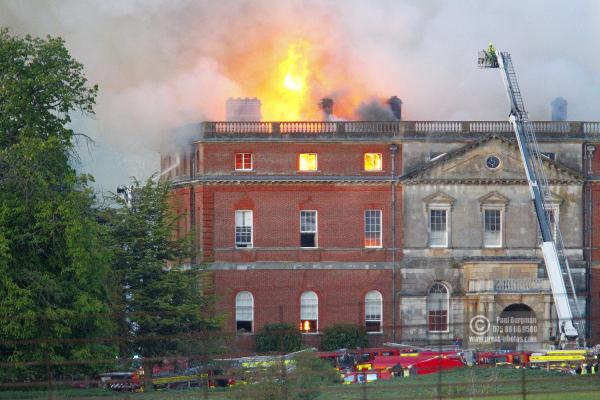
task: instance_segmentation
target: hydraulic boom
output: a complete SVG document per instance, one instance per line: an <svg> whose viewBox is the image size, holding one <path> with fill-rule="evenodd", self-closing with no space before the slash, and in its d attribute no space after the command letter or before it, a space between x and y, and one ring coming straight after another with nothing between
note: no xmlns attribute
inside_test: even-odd
<svg viewBox="0 0 600 400"><path fill-rule="evenodd" d="M551 208L547 206L546 202L551 196L543 166L543 161L535 134L531 127L518 84L516 75L509 52L496 51L490 43L488 49L479 53L478 66L484 68L499 68L507 91L511 109L509 119L515 132L532 198L542 240L541 247L557 313L559 328L561 348L574 344L578 344L578 338L584 337L573 317L580 318L577 298L565 250L557 222L552 226L549 214ZM568 285L568 291L565 279Z"/></svg>

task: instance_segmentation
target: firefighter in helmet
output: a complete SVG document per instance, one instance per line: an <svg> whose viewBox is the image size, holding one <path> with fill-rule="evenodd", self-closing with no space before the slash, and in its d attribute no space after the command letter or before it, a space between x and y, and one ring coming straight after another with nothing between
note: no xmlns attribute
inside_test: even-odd
<svg viewBox="0 0 600 400"><path fill-rule="evenodd" d="M497 66L497 63L496 50L492 43L493 42L489 42L487 49L485 51L485 59L486 63L491 65L493 66Z"/></svg>

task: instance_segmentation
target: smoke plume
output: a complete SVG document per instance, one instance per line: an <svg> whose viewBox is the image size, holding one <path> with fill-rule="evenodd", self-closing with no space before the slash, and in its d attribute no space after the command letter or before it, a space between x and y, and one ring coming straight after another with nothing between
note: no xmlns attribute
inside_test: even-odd
<svg viewBox="0 0 600 400"><path fill-rule="evenodd" d="M535 0L524 2L461 0L452 1L352 0L235 0L225 1L157 0L29 0L3 0L0 4L0 24L16 34L63 36L72 54L85 65L88 79L100 86L96 119L76 119L75 129L91 135L98 144L84 155L80 169L95 174L102 188L111 189L127 180L128 175L145 176L158 169L157 152L174 127L204 120L223 119L225 102L228 97L252 97L267 83L290 42L308 40L317 69L311 70L313 104L318 113L318 99L331 96L338 111L373 98L385 99L397 94L403 101L403 120L451 119L505 120L508 112L506 97L498 72L476 70L476 52L492 41L499 49L511 52L532 119L550 119L549 102L559 95L569 100L569 118L575 120L598 120L600 115L600 52L595 51L600 33L600 3L592 0L571 0L568 7L560 0Z"/></svg>

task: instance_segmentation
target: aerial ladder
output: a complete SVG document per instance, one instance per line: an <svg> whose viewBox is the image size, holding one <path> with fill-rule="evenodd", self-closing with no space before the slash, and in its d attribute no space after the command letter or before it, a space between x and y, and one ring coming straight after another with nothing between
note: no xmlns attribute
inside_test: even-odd
<svg viewBox="0 0 600 400"><path fill-rule="evenodd" d="M511 108L509 116L509 120L513 127L521 155L541 235L541 248L552 292L557 314L561 348L568 348L580 345L585 335L581 325L582 317L579 310L578 301L564 245L557 222L555 220L553 233L549 212L550 208L547 203L551 196L543 165L543 156L539 148L535 133L532 129L519 87L515 70L509 53L495 50L490 42L488 49L478 53L478 64L479 68L496 68L500 70L508 96Z"/></svg>

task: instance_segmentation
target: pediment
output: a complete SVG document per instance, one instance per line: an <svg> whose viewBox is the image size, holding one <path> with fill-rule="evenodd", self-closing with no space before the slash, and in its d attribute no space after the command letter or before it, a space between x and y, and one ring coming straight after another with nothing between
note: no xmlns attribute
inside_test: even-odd
<svg viewBox="0 0 600 400"><path fill-rule="evenodd" d="M449 195L440 191L438 191L424 198L423 199L423 203L427 204L428 205L436 204L443 205L451 205L454 203L456 199Z"/></svg>
<svg viewBox="0 0 600 400"><path fill-rule="evenodd" d="M471 143L437 158L403 175L401 179L406 184L435 183L496 184L526 183L526 176L518 146L514 141L492 135L476 142ZM579 183L583 181L581 174L552 160L544 159L543 164L545 173L549 183L553 184L574 183Z"/></svg>
<svg viewBox="0 0 600 400"><path fill-rule="evenodd" d="M483 196L478 199L481 205L486 206L484 205L501 206L505 206L508 204L509 200L508 198L499 193L495 191L493 191Z"/></svg>

